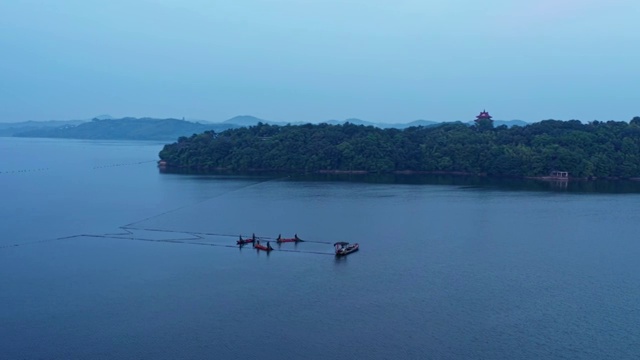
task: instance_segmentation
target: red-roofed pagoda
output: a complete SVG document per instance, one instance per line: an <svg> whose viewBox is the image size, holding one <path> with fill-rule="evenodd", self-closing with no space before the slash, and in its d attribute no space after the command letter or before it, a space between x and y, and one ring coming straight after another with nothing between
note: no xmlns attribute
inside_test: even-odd
<svg viewBox="0 0 640 360"><path fill-rule="evenodd" d="M485 110L484 110L477 116L476 117L476 121L481 120L491 120L492 118L492 116Z"/></svg>
<svg viewBox="0 0 640 360"><path fill-rule="evenodd" d="M480 114L476 116L476 118L475 122L477 127L482 130L489 129L493 128L493 123L492 116L485 110L483 110Z"/></svg>

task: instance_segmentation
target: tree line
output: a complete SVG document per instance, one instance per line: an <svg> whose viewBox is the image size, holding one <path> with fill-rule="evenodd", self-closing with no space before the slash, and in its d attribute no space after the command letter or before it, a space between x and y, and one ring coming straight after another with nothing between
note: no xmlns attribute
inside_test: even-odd
<svg viewBox="0 0 640 360"><path fill-rule="evenodd" d="M382 129L370 126L348 124L340 125L319 124L277 126L260 123L251 127L226 130L219 133L208 131L188 137L180 137L176 143L165 145L158 156L170 166L206 170L222 169L236 171L261 170L294 172L345 171L364 171L374 173L407 172L433 172L479 174L495 176L531 177L548 175L552 170L568 171L572 177L591 178L625 178L640 177L640 117L635 117L629 122L615 121L583 123L577 120L564 121L546 120L525 126L495 127L485 124L468 125L459 122L430 127L412 127L404 129Z"/></svg>

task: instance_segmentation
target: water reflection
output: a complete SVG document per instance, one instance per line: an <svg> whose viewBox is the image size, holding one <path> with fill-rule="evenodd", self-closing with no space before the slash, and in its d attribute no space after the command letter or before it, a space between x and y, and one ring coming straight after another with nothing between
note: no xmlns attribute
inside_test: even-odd
<svg viewBox="0 0 640 360"><path fill-rule="evenodd" d="M334 256L334 264L337 265L346 265L348 256Z"/></svg>
<svg viewBox="0 0 640 360"><path fill-rule="evenodd" d="M448 175L438 174L294 174L272 173L245 173L218 172L164 168L159 171L164 174L196 175L203 180L214 178L218 180L233 180L246 179L255 180L280 179L284 181L313 182L342 182L388 184L421 185L436 185L455 186L461 189L501 191L545 191L577 193L640 193L640 181L626 180L587 180L553 181L533 179L509 178L500 178L481 176Z"/></svg>

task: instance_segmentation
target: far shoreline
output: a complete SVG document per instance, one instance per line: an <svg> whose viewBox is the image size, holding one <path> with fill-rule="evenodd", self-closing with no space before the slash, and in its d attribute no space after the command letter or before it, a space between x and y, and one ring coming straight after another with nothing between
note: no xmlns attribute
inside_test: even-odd
<svg viewBox="0 0 640 360"><path fill-rule="evenodd" d="M581 181L595 181L599 180L616 181L640 181L640 177L625 178L613 177L573 177L563 178L546 175L547 176L514 176L496 175L484 173L474 173L459 171L427 171L405 170L397 170L389 172L373 172L365 170L316 170L312 171L296 170L270 169L256 169L236 170L228 168L193 166L178 166L170 164L164 160L158 160L158 167L161 170L174 170L178 173L182 171L192 171L199 172L203 174L224 173L240 174L241 173L252 173L256 174L263 173L286 173L332 175L437 175L442 175L468 177L476 177L502 179L510 179L533 180L556 182Z"/></svg>

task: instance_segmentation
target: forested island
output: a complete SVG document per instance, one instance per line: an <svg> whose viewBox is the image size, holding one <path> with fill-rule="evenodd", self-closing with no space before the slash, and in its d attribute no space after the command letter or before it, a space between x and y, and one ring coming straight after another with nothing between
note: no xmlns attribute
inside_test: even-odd
<svg viewBox="0 0 640 360"><path fill-rule="evenodd" d="M548 175L555 170L567 171L574 178L640 178L640 117L633 118L630 122L614 121L595 121L585 124L577 120L564 121L546 120L525 126L494 126L489 116L471 125L458 122L429 127L411 127L404 129L386 128L349 124L340 125L320 124L277 126L262 123L246 128L231 129L220 132L208 131L188 137L180 137L176 143L165 145L159 155L163 166L187 169L245 171L321 172L350 172L391 173L395 172L450 173L518 177L539 177Z"/></svg>

